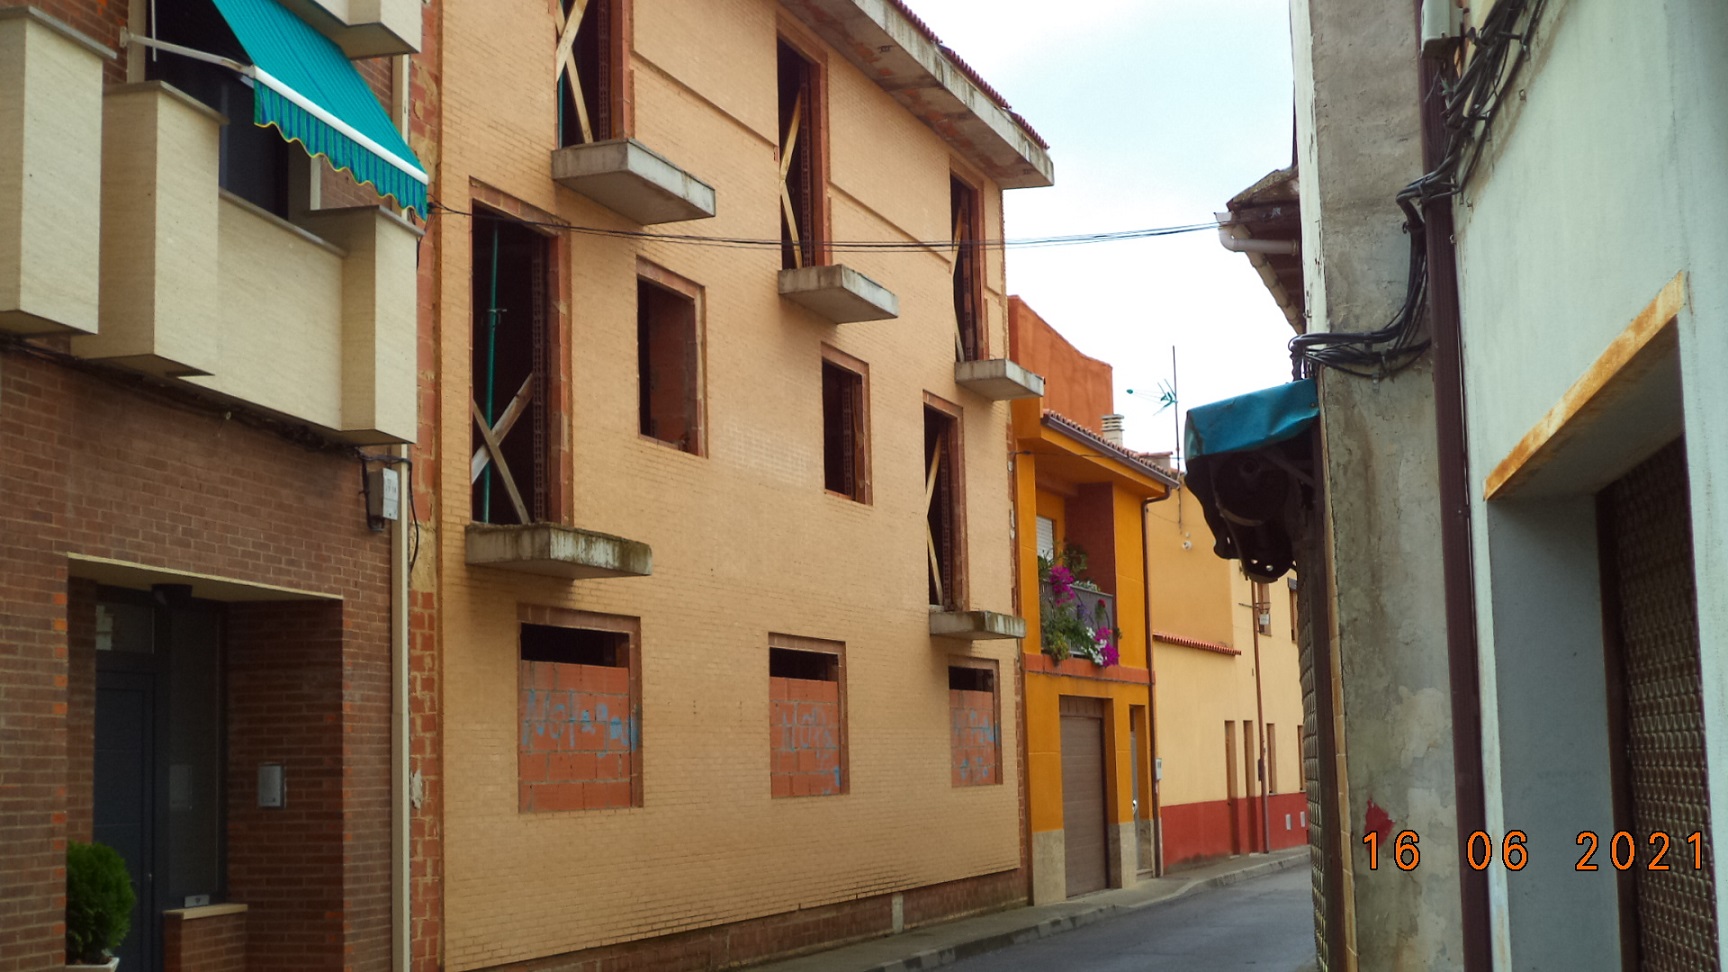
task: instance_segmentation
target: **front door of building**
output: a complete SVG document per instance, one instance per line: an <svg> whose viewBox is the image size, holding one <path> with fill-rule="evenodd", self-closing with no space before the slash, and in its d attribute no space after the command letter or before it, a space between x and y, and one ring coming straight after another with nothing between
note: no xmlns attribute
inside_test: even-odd
<svg viewBox="0 0 1728 972"><path fill-rule="evenodd" d="M1064 844L1067 893L1070 897L1104 889L1108 884L1108 854L1103 704L1101 700L1063 697L1060 702Z"/></svg>
<svg viewBox="0 0 1728 972"><path fill-rule="evenodd" d="M96 675L92 831L95 841L114 847L126 862L137 898L130 931L116 953L133 972L159 972L162 964L160 935L161 911L220 900L223 743L220 658L220 616L215 605L192 600L184 589L159 589L154 592L103 589L96 604Z"/></svg>
<svg viewBox="0 0 1728 972"><path fill-rule="evenodd" d="M1617 831L1629 834L1636 844L1638 866L1631 869L1630 894L1622 896L1623 928L1638 970L1718 968L1718 940L1712 863L1708 853L1710 817L1686 446L1678 440L1606 488L1599 496L1610 720L1623 760L1615 766ZM1660 840L1667 836L1666 870L1651 870ZM1697 869L1687 837L1701 834L1703 867Z"/></svg>

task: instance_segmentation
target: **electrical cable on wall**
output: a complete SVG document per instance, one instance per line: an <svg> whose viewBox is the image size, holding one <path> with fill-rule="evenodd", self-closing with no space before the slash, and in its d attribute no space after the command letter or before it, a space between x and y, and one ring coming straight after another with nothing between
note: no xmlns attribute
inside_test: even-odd
<svg viewBox="0 0 1728 972"><path fill-rule="evenodd" d="M1321 367L1373 379L1389 377L1414 364L1431 345L1422 328L1427 293L1427 257L1422 206L1454 198L1469 181L1480 160L1506 92L1511 89L1528 56L1547 0L1502 0L1492 8L1481 27L1469 35L1476 45L1475 54L1456 81L1442 84L1446 148L1439 165L1402 189L1395 200L1405 215L1404 228L1410 239L1407 286L1402 305L1385 326L1369 332L1314 332L1296 336L1289 343L1295 377L1313 377Z"/></svg>

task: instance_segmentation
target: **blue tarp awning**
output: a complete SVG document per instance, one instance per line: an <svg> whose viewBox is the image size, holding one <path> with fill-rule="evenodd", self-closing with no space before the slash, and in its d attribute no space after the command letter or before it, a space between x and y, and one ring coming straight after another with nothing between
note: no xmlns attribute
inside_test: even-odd
<svg viewBox="0 0 1728 972"><path fill-rule="evenodd" d="M1319 410L1314 379L1302 379L1188 410L1184 446L1188 459L1257 449L1290 439L1303 431L1317 419Z"/></svg>
<svg viewBox="0 0 1728 972"><path fill-rule="evenodd" d="M253 64L246 72L256 80L254 122L260 126L275 126L287 140L300 142L310 155L327 158L334 169L351 173L356 180L424 216L427 208L427 174L358 71L334 43L274 0L213 0Z"/></svg>

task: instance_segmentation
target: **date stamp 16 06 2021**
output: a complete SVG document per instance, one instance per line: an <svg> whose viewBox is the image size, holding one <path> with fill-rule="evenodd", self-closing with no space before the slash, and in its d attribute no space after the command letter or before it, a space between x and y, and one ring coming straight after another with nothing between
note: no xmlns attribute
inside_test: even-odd
<svg viewBox="0 0 1728 972"><path fill-rule="evenodd" d="M1596 857L1606 844L1605 860L1616 870L1626 871L1638 868L1654 871L1691 868L1700 871L1704 866L1704 838L1702 832L1693 832L1676 841L1668 832L1651 832L1642 843L1629 831L1614 832L1605 843L1595 831L1584 831L1577 834L1575 841L1580 855L1573 866L1576 871L1596 871L1602 868ZM1522 871L1530 861L1527 832L1511 829L1498 843L1484 831L1472 832L1464 843L1465 861L1474 870L1483 871L1497 862L1508 871ZM1420 836L1415 830L1399 831L1384 849L1390 861L1400 870L1413 871L1420 865L1422 857ZM1378 870L1381 864L1382 834L1371 829L1361 839L1366 848L1369 870Z"/></svg>

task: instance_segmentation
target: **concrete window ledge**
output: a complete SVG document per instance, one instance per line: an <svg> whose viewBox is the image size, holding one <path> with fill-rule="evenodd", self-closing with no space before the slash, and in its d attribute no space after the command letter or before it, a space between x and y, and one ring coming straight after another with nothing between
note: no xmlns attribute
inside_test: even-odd
<svg viewBox="0 0 1728 972"><path fill-rule="evenodd" d="M1026 622L1021 617L985 610L954 612L932 611L929 616L930 635L969 641L1013 639L1025 638Z"/></svg>
<svg viewBox="0 0 1728 972"><path fill-rule="evenodd" d="M716 214L716 196L713 188L634 139L624 138L556 149L552 154L552 175L556 182L642 225L710 218Z"/></svg>
<svg viewBox="0 0 1728 972"><path fill-rule="evenodd" d="M779 275L779 291L782 296L837 324L894 319L898 317L898 299L892 292L857 271L842 265L829 265L782 270Z"/></svg>
<svg viewBox="0 0 1728 972"><path fill-rule="evenodd" d="M647 544L591 531L554 524L500 525L474 523L468 526L466 533L466 563L475 566L486 566L533 574L571 579L642 576L650 576L652 569L651 549Z"/></svg>
<svg viewBox="0 0 1728 972"><path fill-rule="evenodd" d="M998 401L1042 396L1044 389L1044 378L1005 358L987 360L958 362L955 369L955 379L958 384L986 398Z"/></svg>

